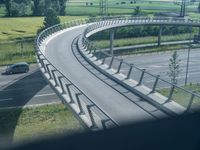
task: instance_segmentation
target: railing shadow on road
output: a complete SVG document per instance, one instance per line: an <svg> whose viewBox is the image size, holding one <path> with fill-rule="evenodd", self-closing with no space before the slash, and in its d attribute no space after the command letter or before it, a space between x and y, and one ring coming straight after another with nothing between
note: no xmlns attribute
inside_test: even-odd
<svg viewBox="0 0 200 150"><path fill-rule="evenodd" d="M40 71L38 70L37 70L32 73L26 76L3 89L0 93L4 94L5 96L9 96L12 100L13 101L8 101L1 104L0 102L0 105L2 109L0 111L0 148L5 145L12 144L16 127L24 106L42 89L47 85L46 81L44 80ZM9 108L5 108L8 107L13 108L12 112L11 113ZM12 107L18 106L15 108ZM10 105L7 104L9 103Z"/></svg>

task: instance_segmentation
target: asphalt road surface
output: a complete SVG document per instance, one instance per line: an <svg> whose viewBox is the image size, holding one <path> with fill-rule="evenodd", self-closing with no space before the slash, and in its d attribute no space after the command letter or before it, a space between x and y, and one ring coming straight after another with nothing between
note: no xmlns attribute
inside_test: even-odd
<svg viewBox="0 0 200 150"><path fill-rule="evenodd" d="M20 74L6 75L0 75L0 104L0 108L4 108L20 106L25 106L38 105L43 104L60 102L60 101L56 94L50 87L44 79L37 65L36 64L30 66L30 71L27 73ZM5 67L1 67L0 70L0 74L5 70Z"/></svg>
<svg viewBox="0 0 200 150"><path fill-rule="evenodd" d="M143 54L137 55L123 56L119 56L119 58L123 58L124 61L130 63L130 64L134 64L140 68L146 69L149 72L155 75L160 75L160 77L168 81L170 81L170 79L167 73L169 70L169 60L171 57L173 52L162 52L164 53L159 53ZM188 83L200 83L200 49L192 49L190 53L189 69L188 78ZM180 67L181 71L179 76L178 79L178 84L183 86L185 82L186 72L187 58L188 54L188 50L179 50L178 53L180 61ZM144 84L148 86L152 86L155 80L155 79L150 76L146 75L144 78ZM139 79L141 72L137 71L138 70L133 70L132 73L132 78L139 80ZM121 72L122 72L127 75L129 68L129 66L125 65L123 65ZM116 68L118 67L119 63L115 61L113 64L113 67ZM109 64L110 59L107 59L106 63ZM167 85L163 83L161 86L165 86Z"/></svg>
<svg viewBox="0 0 200 150"><path fill-rule="evenodd" d="M168 116L166 114L157 108L130 92L129 92L121 87L118 87L123 90L123 94L117 91L113 88L98 78L93 74L86 69L77 59L72 50L71 46L72 40L76 37L81 33L82 33L85 27L78 27L80 28L73 29L56 36L50 40L46 47L45 55L52 64L60 71L66 76L88 96L91 100L116 122L120 125L129 122L136 122L140 121L156 119L156 117L160 118ZM104 81L105 80L109 81L109 79L105 77ZM115 83L115 87L120 86ZM128 94L125 96L123 95ZM90 68L93 69L95 68Z"/></svg>

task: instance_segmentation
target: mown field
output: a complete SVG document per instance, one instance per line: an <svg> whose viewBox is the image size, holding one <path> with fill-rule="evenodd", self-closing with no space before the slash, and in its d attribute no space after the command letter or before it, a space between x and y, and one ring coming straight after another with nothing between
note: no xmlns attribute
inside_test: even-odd
<svg viewBox="0 0 200 150"><path fill-rule="evenodd" d="M34 37L36 35L37 31L43 24L44 17L18 17L14 18L0 18L0 42L13 40L30 37ZM65 22L77 19L87 18L84 16L62 16L61 18L60 16L61 22Z"/></svg>
<svg viewBox="0 0 200 150"><path fill-rule="evenodd" d="M0 18L0 65L4 65L11 64L16 62L25 61L30 63L36 61L34 55L35 55L34 50L34 45L33 47L35 37L38 29L43 25L43 17L21 17L17 18ZM87 18L84 16L63 16L65 17L60 17L61 21L61 22L65 22L78 19Z"/></svg>
<svg viewBox="0 0 200 150"><path fill-rule="evenodd" d="M141 9L144 14L152 14L156 12L175 12L179 13L180 9L180 5L173 1L139 1L129 0L131 1L123 0L119 0L121 1L115 0L109 0L107 6L108 4L108 14L113 15L132 14L133 14L134 10L134 9L136 6L140 6ZM90 0L88 1L84 0L80 1L74 0L67 1L66 10L67 15L91 15L89 16L99 15L99 0ZM187 12L191 13L192 12L197 12L198 2L192 2L185 8L187 8ZM0 16L4 16L5 14L5 8L2 4L0 7ZM32 12L28 13L31 14L31 13Z"/></svg>
<svg viewBox="0 0 200 150"><path fill-rule="evenodd" d="M10 144L18 142L22 142L39 138L43 138L51 136L65 134L70 135L78 132L79 133L85 131L85 130L78 120L74 117L72 113L67 109L65 107L63 104L54 104L52 105L47 105L35 107L25 108L1 109L0 112L0 147L6 143L10 143Z"/></svg>

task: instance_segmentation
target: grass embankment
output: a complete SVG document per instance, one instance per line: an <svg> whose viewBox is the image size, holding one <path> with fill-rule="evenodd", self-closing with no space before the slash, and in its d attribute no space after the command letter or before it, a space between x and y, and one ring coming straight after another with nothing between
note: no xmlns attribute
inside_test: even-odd
<svg viewBox="0 0 200 150"><path fill-rule="evenodd" d="M186 45L181 44L179 45L168 45L157 47L151 47L135 49L131 49L120 51L115 51L116 56L117 55L127 55L136 54L147 53L158 52L162 52L166 51L184 49L189 47ZM158 37L153 36L149 36L149 37L128 38L122 39L115 39L113 45L114 43L114 47L120 47L127 46L144 44L157 43L157 41ZM169 42L175 41L188 40L189 38L189 34L179 34L181 35L167 36L163 36L162 38L162 42ZM96 47L97 47L100 49L110 48L109 47L110 41L108 40L101 40L99 41L93 41Z"/></svg>
<svg viewBox="0 0 200 150"><path fill-rule="evenodd" d="M30 62L34 62L36 61L34 55L35 55L34 51L33 42L38 29L42 26L44 17L20 17L18 18L0 18L0 65L4 65L22 61ZM85 16L63 16L65 17L60 17L62 23L63 22L64 22L72 20L86 18ZM21 42L20 42L23 38L23 44L21 47ZM16 39L19 42L15 42ZM14 41L12 42L7 42L9 41Z"/></svg>
<svg viewBox="0 0 200 150"><path fill-rule="evenodd" d="M186 93L188 92L184 92L184 91L179 89L175 89L173 96L173 98L172 99L183 106L187 107L191 97L191 94ZM182 87L188 90L193 91L200 95L200 84L189 84L191 85L184 86ZM195 97L194 99L194 103L193 103L192 107L200 107L200 99ZM163 89L159 91L159 92L165 96L168 96L169 92L170 89L166 88Z"/></svg>
<svg viewBox="0 0 200 150"><path fill-rule="evenodd" d="M0 145L4 144L2 143L1 142L3 141L8 142L7 139L13 138L14 143L17 142L34 139L40 137L47 137L51 135L58 134L71 134L77 132L82 132L85 130L78 121L69 110L67 110L63 104L54 104L52 105L48 105L36 107L28 108L22 108L24 109L16 108L10 109L0 110L0 139L2 138L2 141L1 141L0 141Z"/></svg>
<svg viewBox="0 0 200 150"><path fill-rule="evenodd" d="M149 37L145 37L129 38L119 39L115 39L113 45L114 43L114 47L119 47L135 45L143 44L156 43L158 39L158 37L156 36L147 36ZM190 35L188 34L181 34L177 35L163 36L162 37L162 42L172 41L187 40L189 39ZM98 41L94 41L94 44L99 48L109 48L110 41L108 40L100 40Z"/></svg>
<svg viewBox="0 0 200 150"><path fill-rule="evenodd" d="M0 41L8 41L13 40L30 37L34 37L36 35L37 31L43 24L44 17L18 17L16 18L0 18ZM61 22L71 21L72 20L86 18L85 16L62 16L61 18L60 16Z"/></svg>

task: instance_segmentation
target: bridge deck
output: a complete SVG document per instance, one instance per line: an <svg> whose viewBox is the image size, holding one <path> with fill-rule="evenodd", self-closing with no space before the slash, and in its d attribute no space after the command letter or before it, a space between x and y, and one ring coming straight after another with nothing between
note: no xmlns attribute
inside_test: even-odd
<svg viewBox="0 0 200 150"><path fill-rule="evenodd" d="M147 120L156 118L155 116L159 117L167 116L163 112L159 110L150 104L142 100L138 96L132 95L129 99L108 85L86 69L83 65L78 62L72 51L71 45L75 37L82 33L85 27L79 27L55 36L48 42L46 48L45 55L55 67L71 80L73 81L75 85L79 87L83 92L109 116L120 125L127 122L135 122ZM138 104L142 104L139 106ZM144 108L140 107L143 106Z"/></svg>

